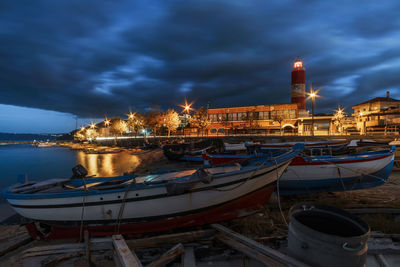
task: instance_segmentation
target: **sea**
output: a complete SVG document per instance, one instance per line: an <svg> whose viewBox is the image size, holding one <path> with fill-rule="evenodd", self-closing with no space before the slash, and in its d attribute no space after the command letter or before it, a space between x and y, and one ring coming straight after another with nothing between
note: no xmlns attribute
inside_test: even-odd
<svg viewBox="0 0 400 267"><path fill-rule="evenodd" d="M18 181L18 176L27 176L29 180L41 180L53 178L70 178L72 175L72 168L78 164L83 165L88 171L88 176L97 177L108 177L121 175L132 172L139 166L140 158L136 155L132 155L129 151L124 151L119 153L101 154L87 154L83 151L73 150L69 148L57 146L49 147L36 147L29 144L6 144L0 145L0 167L1 171L0 188L2 190ZM1 196L0 203L6 203L5 199Z"/></svg>

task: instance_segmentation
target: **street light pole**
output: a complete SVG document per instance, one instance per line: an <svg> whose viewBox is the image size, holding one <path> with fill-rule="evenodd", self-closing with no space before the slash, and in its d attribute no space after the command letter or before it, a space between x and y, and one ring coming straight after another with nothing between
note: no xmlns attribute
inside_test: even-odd
<svg viewBox="0 0 400 267"><path fill-rule="evenodd" d="M318 97L319 97L318 92L319 90L314 91L313 84L311 86L310 92L307 94L309 95L308 99L310 99L311 97L312 103L312 124L311 135L314 136L314 112L315 98Z"/></svg>
<svg viewBox="0 0 400 267"><path fill-rule="evenodd" d="M312 136L314 136L314 106L315 96L313 96L312 99Z"/></svg>

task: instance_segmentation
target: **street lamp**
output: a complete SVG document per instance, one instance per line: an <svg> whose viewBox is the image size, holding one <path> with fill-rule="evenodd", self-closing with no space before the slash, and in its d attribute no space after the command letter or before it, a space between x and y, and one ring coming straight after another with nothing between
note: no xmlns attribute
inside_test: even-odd
<svg viewBox="0 0 400 267"><path fill-rule="evenodd" d="M194 109L190 107L193 105L193 102L190 103L189 104L185 98L185 103L184 105L180 105L183 109L182 113L183 112L186 112L188 115L190 112L190 110Z"/></svg>
<svg viewBox="0 0 400 267"><path fill-rule="evenodd" d="M128 119L134 119L134 118L136 114L134 111L134 113L130 112L128 115L127 113Z"/></svg>
<svg viewBox="0 0 400 267"><path fill-rule="evenodd" d="M110 120L106 118L105 117L104 124L107 128L110 124Z"/></svg>
<svg viewBox="0 0 400 267"><path fill-rule="evenodd" d="M92 122L91 121L90 128L93 129L96 127L96 124Z"/></svg>
<svg viewBox="0 0 400 267"><path fill-rule="evenodd" d="M308 99L311 99L312 101L312 128L311 135L314 136L314 108L315 98L319 97L318 92L320 91L318 90L314 91L313 85L312 85L309 93L308 94Z"/></svg>

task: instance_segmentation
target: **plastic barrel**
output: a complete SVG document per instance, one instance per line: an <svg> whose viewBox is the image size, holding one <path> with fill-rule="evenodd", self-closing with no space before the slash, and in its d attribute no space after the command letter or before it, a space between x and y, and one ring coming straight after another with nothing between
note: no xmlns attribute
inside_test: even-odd
<svg viewBox="0 0 400 267"><path fill-rule="evenodd" d="M368 248L367 243L370 233L370 226L358 217L343 210L330 206L322 205L318 204L304 203L292 207L290 211L290 219L288 239L288 251L290 255L312 266L338 266L342 267L349 266L353 267L360 266L365 266Z"/></svg>

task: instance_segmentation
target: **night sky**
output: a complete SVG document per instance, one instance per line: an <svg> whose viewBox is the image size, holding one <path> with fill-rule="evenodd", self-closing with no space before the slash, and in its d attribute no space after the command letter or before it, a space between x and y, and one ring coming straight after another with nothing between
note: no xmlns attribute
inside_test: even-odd
<svg viewBox="0 0 400 267"><path fill-rule="evenodd" d="M400 1L311 1L260 1L239 0L197 1L81 1L5 1L0 2L0 132L67 132L75 128L75 116L79 117L79 124L112 116L122 116L130 110L144 111L150 107L176 108L187 99L195 102L195 107L206 106L217 107L285 103L290 103L290 72L294 61L298 56L305 61L307 90L313 82L322 97L316 101L316 112L331 112L340 104L351 114L351 106L377 96L385 96L388 90L393 98L400 98Z"/></svg>

